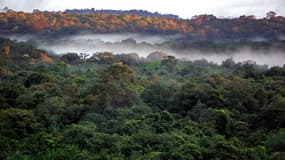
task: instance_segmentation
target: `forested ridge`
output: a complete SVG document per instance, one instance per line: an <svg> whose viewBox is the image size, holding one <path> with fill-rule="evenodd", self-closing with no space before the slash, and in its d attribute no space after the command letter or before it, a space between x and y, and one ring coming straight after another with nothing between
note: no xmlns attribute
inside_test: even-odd
<svg viewBox="0 0 285 160"><path fill-rule="evenodd" d="M158 13L152 13L144 11L135 11L93 10L69 10L62 12L54 12L34 10L34 13L26 13L21 11L17 12L12 10L7 10L9 11L0 13L0 34L7 34L16 33L25 34L29 33L45 35L49 34L64 34L66 35L86 31L93 33L122 33L129 32L133 33L168 34L184 34L189 39L202 39L209 38L217 40L230 39L243 39L260 37L270 39L284 39L285 31L285 19L283 16L279 16L274 12L268 12L264 18L257 19L254 15L245 15L235 18L218 18L213 15L200 15L194 16L190 19L184 19L177 17L174 15L162 15Z"/></svg>
<svg viewBox="0 0 285 160"><path fill-rule="evenodd" d="M115 55L109 52L102 52L89 56L82 54L70 53L63 55L52 55L43 50L35 49L31 43L11 41L0 37L0 46L1 50L0 65L0 159L30 159L40 160L51 159L55 160L68 159L122 159L137 160L141 159L206 160L215 159L228 160L263 160L267 159L276 160L285 159L285 67L272 67L260 66L251 61L237 63L230 59L225 60L221 65L210 63L205 60L187 61L177 59L170 55L161 57L161 59L153 59L158 56L154 53L146 58L141 58L134 54L120 54Z"/></svg>

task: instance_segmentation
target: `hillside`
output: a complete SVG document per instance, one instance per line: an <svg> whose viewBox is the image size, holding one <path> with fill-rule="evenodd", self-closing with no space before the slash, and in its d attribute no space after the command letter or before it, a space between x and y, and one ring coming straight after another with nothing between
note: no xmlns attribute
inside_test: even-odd
<svg viewBox="0 0 285 160"><path fill-rule="evenodd" d="M116 11L108 10L104 11L88 10L68 10L64 12L51 12L35 10L33 13L17 12L9 10L5 13L0 13L0 34L23 33L35 33L44 35L51 34L59 34L66 35L86 31L93 33L120 33L129 32L133 33L166 34L183 34L189 39L214 39L216 40L231 39L264 38L269 39L284 39L285 31L285 18L281 16L277 16L275 12L269 12L265 18L257 19L253 15L247 16L241 16L237 18L218 18L212 15L202 15L194 16L190 19L183 19L173 16L161 15L157 13L151 13L143 11Z"/></svg>
<svg viewBox="0 0 285 160"><path fill-rule="evenodd" d="M142 10L107 10L103 9L99 10L95 10L94 8L90 9L69 9L65 10L66 13L75 14L105 14L121 15L127 15L125 14L134 15L138 15L142 17L155 17L162 18L175 19L179 19L179 16L172 14L161 14L157 12L153 13L148 11Z"/></svg>
<svg viewBox="0 0 285 160"><path fill-rule="evenodd" d="M46 51L34 48L32 42L18 42L0 38L0 45L1 50L0 63L0 159L59 160L63 159L74 160L82 159L87 160L118 159L143 160L148 159L163 160L167 159L180 160L217 160L260 160L284 160L285 146L285 109L285 67L274 67L270 68L258 65L251 61L237 63L230 59L225 60L221 65L210 63L205 60L187 61L177 59L173 56L159 52L153 53L144 59L135 54L122 54L114 55L109 52L97 53L90 57L83 54L48 55Z"/></svg>
<svg viewBox="0 0 285 160"><path fill-rule="evenodd" d="M111 10L75 9L56 12L35 10L31 13L18 12L4 8L0 13L0 160L210 160L284 160L285 150L285 17L279 16L274 12L268 12L264 18L257 19L254 15L245 15L234 18L219 18L213 15L198 15L186 20L172 14L153 13L142 10ZM48 0L46 4L52 4Z"/></svg>

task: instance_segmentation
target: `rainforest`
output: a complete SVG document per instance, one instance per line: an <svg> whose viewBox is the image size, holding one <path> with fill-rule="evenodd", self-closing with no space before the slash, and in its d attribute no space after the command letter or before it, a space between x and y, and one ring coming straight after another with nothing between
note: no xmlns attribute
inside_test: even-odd
<svg viewBox="0 0 285 160"><path fill-rule="evenodd" d="M173 14L154 13L142 10L115 10L71 9L63 11L41 11L37 9L32 12L15 11L5 8L0 14L0 159L17 160L171 160L284 160L285 150L285 18L272 11L268 12L263 19L250 15L245 15L235 18L221 18L207 14L194 16L190 19L185 19Z"/></svg>

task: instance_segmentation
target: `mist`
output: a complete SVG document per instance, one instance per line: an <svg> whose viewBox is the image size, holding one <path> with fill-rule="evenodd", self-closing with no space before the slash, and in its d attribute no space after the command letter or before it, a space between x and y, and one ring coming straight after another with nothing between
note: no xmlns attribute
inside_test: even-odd
<svg viewBox="0 0 285 160"><path fill-rule="evenodd" d="M194 60L205 59L210 62L221 64L225 59L232 58L237 62L241 62L249 60L254 61L259 65L278 66L284 65L285 61L285 55L284 51L275 49L265 50L255 50L247 48L240 48L234 51L228 51L220 52L209 50L211 51L204 51L197 49L190 49L173 47L171 44L183 36L181 35L163 35L133 34L129 33L119 34L92 34L84 33L86 34L81 34L69 36L53 37L55 38L38 37L31 35L19 35L9 36L10 39L21 41L31 41L38 48L46 50L51 53L60 55L68 53L86 53L90 55L99 52L111 52L115 54L137 53L141 57L147 57L150 53L159 51L176 57L176 58L193 61ZM252 41L265 41L265 39L257 38Z"/></svg>

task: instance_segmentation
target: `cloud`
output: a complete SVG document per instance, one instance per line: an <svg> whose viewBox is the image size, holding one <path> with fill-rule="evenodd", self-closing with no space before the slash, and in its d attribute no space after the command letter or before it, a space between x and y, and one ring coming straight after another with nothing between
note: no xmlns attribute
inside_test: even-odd
<svg viewBox="0 0 285 160"><path fill-rule="evenodd" d="M61 0L60 2L57 0L0 0L0 8L7 6L12 9L17 10L32 11L33 9L48 10L61 10L77 8L84 8L107 9L115 9L120 10L139 9L148 10L153 12L157 11L163 13L171 13L176 14L184 18L190 18L195 15L202 14L213 14L220 17L237 17L241 15L255 15L258 17L264 17L268 11L274 11L281 15L285 16L285 11L283 8L285 5L285 0L231 0L233 1L225 0L182 0L145 0L141 1L137 0L74 0Z"/></svg>
<svg viewBox="0 0 285 160"><path fill-rule="evenodd" d="M44 6L49 3L48 2L47 0L1 0L0 3L0 7L1 9L7 6L9 8L15 10L32 11L34 9L38 8L40 9L45 8Z"/></svg>

